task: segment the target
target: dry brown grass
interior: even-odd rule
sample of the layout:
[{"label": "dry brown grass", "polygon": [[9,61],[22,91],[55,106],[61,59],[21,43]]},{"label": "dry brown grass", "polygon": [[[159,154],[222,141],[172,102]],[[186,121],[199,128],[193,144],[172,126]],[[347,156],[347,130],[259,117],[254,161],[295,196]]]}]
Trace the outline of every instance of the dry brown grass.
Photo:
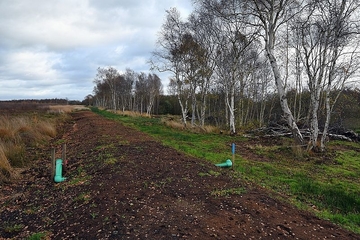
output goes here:
[{"label": "dry brown grass", "polygon": [[51,105],[47,107],[50,109],[46,112],[50,113],[61,114],[65,113],[69,113],[75,111],[88,109],[88,108],[82,105]]},{"label": "dry brown grass", "polygon": [[11,151],[15,150],[8,147],[9,144],[3,144],[1,141],[0,143],[0,183],[4,182],[8,182],[11,179],[17,179],[19,176],[19,171],[13,168],[10,163],[7,156],[9,153],[9,151]]},{"label": "dry brown grass", "polygon": [[183,123],[173,120],[162,119],[162,123],[167,126],[175,129],[183,129],[185,128]]},{"label": "dry brown grass", "polygon": [[40,133],[40,140],[42,140],[42,138],[46,138],[51,137],[51,138],[56,136],[56,126],[55,122],[51,121],[41,121],[35,125],[33,129],[34,130],[39,133]]},{"label": "dry brown grass", "polygon": [[13,139],[13,133],[8,129],[4,128],[0,128],[0,139],[3,141],[7,141]]},{"label": "dry brown grass", "polygon": [[179,120],[175,120],[175,117],[170,117],[169,116],[162,118],[161,121],[163,124],[167,126],[175,129],[179,129],[183,130],[186,129],[189,131],[199,133],[218,133],[221,131],[217,127],[209,125],[205,125],[204,127],[196,126],[190,126],[188,123],[186,128],[185,128],[183,123]]},{"label": "dry brown grass", "polygon": [[205,125],[203,128],[203,130],[207,133],[220,133],[220,129],[217,127],[209,125]]},{"label": "dry brown grass", "polygon": [[132,111],[122,111],[118,110],[117,112],[116,110],[116,114],[123,115],[123,116],[138,117],[152,117],[146,114],[147,113],[143,113]]},{"label": "dry brown grass", "polygon": [[15,177],[14,167],[22,167],[27,164],[25,157],[25,146],[34,146],[56,136],[56,120],[51,118],[39,118],[38,116],[24,114],[23,116],[18,115],[14,116],[0,116],[0,182],[11,179]]},{"label": "dry brown grass", "polygon": [[[25,158],[25,152],[26,146],[36,146],[45,142],[51,138],[56,136],[56,124],[58,120],[62,121],[68,117],[67,113],[80,110],[89,109],[81,105],[58,105],[18,103],[4,103],[1,105],[6,111],[1,111],[0,120],[0,182],[15,178],[17,170],[13,167],[22,167],[28,164]],[[45,113],[52,114],[45,117]]]},{"label": "dry brown grass", "polygon": [[5,153],[3,144],[0,141],[0,183],[5,181],[11,178],[12,178],[12,173],[11,175],[12,169],[12,168],[7,158]]},{"label": "dry brown grass", "polygon": [[220,133],[220,131],[217,127],[208,125],[202,126],[204,127],[199,126],[195,125],[197,126],[193,126],[188,128],[191,132],[198,133],[218,133],[216,134]]}]

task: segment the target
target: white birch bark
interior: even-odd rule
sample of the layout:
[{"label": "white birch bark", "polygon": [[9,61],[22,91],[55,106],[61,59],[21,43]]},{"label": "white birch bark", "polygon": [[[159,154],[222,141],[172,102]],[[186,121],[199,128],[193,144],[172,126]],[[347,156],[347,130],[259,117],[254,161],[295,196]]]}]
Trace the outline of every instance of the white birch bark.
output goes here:
[{"label": "white birch bark", "polygon": [[291,5],[295,2],[292,0],[281,0],[277,1],[271,0],[263,0],[259,1],[253,1],[255,7],[256,8],[252,10],[256,13],[253,13],[259,20],[264,32],[263,35],[265,42],[265,50],[271,66],[280,100],[280,104],[285,118],[290,129],[297,144],[303,144],[303,137],[299,129],[291,111],[288,105],[284,83],[284,79],[282,78],[276,58],[274,52],[275,48],[276,36],[276,32],[280,26],[286,24],[289,20],[294,15],[291,11]]},{"label": "white birch bark", "polygon": [[274,56],[274,54],[273,50],[271,46],[267,46],[266,49],[267,55],[269,59],[273,72],[277,89],[279,95],[281,107],[285,118],[289,127],[291,130],[294,138],[297,144],[303,144],[303,137],[296,123],[292,113],[289,107],[284,86],[276,59]]}]

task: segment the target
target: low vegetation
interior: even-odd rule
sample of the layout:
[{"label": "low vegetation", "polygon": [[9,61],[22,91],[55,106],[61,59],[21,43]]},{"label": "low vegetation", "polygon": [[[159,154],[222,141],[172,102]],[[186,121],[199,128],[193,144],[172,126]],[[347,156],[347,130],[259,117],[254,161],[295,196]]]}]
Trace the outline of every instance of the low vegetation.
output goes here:
[{"label": "low vegetation", "polygon": [[[269,139],[253,139],[240,136],[230,136],[226,134],[217,134],[211,133],[201,134],[185,130],[178,127],[173,128],[171,124],[166,124],[162,118],[145,118],[114,114],[107,111],[94,108],[93,111],[108,118],[119,121],[126,125],[130,126],[147,133],[161,141],[166,145],[193,156],[206,159],[212,163],[219,163],[231,158],[231,144],[235,142],[237,147],[233,171],[228,172],[236,178],[240,178],[246,181],[251,182],[270,190],[274,196],[291,203],[302,209],[312,212],[321,218],[329,220],[355,232],[360,234],[360,185],[358,176],[360,176],[359,143],[334,141],[330,142],[327,153],[317,155],[302,151],[292,146],[292,140],[287,138]],[[219,195],[229,194],[227,192],[213,193]],[[228,190],[234,192],[241,191],[237,189]],[[198,173],[202,175],[211,173]]]},{"label": "low vegetation", "polygon": [[[76,109],[80,109],[80,106],[60,105],[55,106],[35,105],[21,105],[11,105],[14,111],[8,111],[4,114],[0,115],[0,182],[8,181],[18,176],[16,169],[28,166],[30,159],[25,157],[25,151],[29,148],[45,144],[50,139],[56,136],[56,125],[58,121],[62,121],[66,118],[66,114]],[[20,106],[22,109],[16,109],[16,106]]]}]

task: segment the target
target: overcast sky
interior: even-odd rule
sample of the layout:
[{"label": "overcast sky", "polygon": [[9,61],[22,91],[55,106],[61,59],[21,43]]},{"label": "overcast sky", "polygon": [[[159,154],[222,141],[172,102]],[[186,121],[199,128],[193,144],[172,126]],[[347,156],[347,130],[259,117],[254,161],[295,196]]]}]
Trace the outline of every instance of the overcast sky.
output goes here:
[{"label": "overcast sky", "polygon": [[[130,68],[137,72],[149,72],[149,67],[147,63],[155,46],[157,36],[165,17],[165,11],[175,6],[181,13],[183,18],[192,11],[191,0],[50,0],[0,0],[0,100],[58,98],[67,98],[71,100],[83,100],[86,95],[91,94],[94,86],[93,81],[98,67],[112,66],[121,71]],[[159,74],[165,87],[167,83],[166,75]]]}]

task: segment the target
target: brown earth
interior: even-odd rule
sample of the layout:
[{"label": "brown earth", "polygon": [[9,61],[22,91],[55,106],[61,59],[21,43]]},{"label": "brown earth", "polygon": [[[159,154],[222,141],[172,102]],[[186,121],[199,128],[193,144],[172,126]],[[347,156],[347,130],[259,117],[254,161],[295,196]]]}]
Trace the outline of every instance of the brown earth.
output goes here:
[{"label": "brown earth", "polygon": [[206,161],[187,156],[163,145],[151,137],[113,121],[107,120],[89,111],[72,113],[72,119],[61,127],[61,134],[52,142],[57,148],[57,156],[61,156],[61,139],[67,143],[67,162],[65,174],[67,181],[56,184],[49,180],[50,156],[50,149],[30,149],[28,157],[33,158],[37,165],[24,171],[21,180],[0,187],[1,212],[0,217],[0,239],[23,239],[36,233],[46,233],[46,239],[244,239],[360,239],[359,235],[349,232],[327,221],[322,220],[306,212],[297,209],[272,197],[274,195],[259,187],[249,185],[233,177],[235,173],[231,170],[218,168]]}]

